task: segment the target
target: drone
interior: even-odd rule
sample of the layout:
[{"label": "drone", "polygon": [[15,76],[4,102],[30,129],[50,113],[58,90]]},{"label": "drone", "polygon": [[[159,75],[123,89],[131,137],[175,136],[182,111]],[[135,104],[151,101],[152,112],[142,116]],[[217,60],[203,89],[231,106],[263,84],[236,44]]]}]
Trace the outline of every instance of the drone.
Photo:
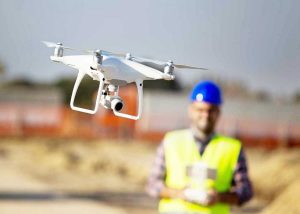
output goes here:
[{"label": "drone", "polygon": [[[159,79],[172,80],[176,79],[173,73],[174,68],[183,69],[198,69],[207,70],[207,69],[178,64],[174,64],[171,60],[166,62],[140,57],[133,56],[129,53],[124,54],[111,52],[103,50],[87,50],[77,49],[65,46],[61,43],[56,43],[44,41],[43,42],[47,47],[54,48],[54,54],[49,58],[55,62],[59,62],[78,70],[77,77],[73,89],[70,102],[70,106],[73,110],[90,114],[95,114],[98,110],[100,103],[104,108],[112,110],[115,115],[121,117],[134,120],[139,120],[142,114],[143,90],[143,80],[157,80]],[[80,84],[85,75],[89,76],[94,80],[99,81],[98,93],[97,94],[94,109],[86,109],[74,105],[74,101]],[[138,104],[137,115],[132,115],[120,112],[124,106],[124,102],[118,94],[119,92],[119,88],[133,82],[136,84],[138,96]],[[64,49],[69,50],[82,51],[88,53],[85,55],[73,55],[63,56]]]}]

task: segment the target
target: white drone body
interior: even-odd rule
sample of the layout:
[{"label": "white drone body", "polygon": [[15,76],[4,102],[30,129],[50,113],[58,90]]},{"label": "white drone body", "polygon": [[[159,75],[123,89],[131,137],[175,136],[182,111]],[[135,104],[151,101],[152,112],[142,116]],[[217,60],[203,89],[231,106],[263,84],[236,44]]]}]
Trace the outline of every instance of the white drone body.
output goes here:
[{"label": "white drone body", "polygon": [[[143,80],[156,80],[161,79],[170,80],[174,80],[175,76],[173,74],[174,67],[194,69],[203,69],[194,67],[182,65],[175,65],[172,61],[166,62],[162,62],[154,60],[131,56],[131,54],[115,54],[110,52],[97,50],[98,51],[85,51],[91,54],[88,55],[83,55],[63,56],[63,49],[77,50],[72,48],[62,46],[62,43],[57,43],[43,42],[49,47],[54,47],[54,55],[50,57],[52,61],[64,63],[64,64],[76,69],[79,71],[74,85],[70,102],[70,106],[74,110],[90,114],[95,114],[98,110],[100,104],[107,109],[111,109],[116,116],[136,120],[140,118],[142,113],[143,87]],[[83,78],[87,74],[94,80],[99,81],[98,93],[96,99],[94,109],[86,109],[74,105],[74,102],[78,88]],[[124,106],[124,102],[118,95],[119,87],[133,82],[137,83],[136,84],[138,95],[138,108],[137,115],[131,115],[120,112]]]}]

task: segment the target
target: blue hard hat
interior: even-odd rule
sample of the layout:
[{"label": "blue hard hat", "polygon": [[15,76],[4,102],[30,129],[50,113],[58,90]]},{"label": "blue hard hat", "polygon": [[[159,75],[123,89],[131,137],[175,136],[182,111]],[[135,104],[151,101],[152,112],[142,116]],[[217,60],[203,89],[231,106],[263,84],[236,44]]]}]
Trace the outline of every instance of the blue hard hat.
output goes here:
[{"label": "blue hard hat", "polygon": [[203,82],[199,82],[193,89],[190,96],[190,99],[192,102],[197,101],[201,102],[201,101],[209,103],[216,105],[218,105],[222,104],[222,93],[220,87],[215,83],[211,81],[201,81]]}]

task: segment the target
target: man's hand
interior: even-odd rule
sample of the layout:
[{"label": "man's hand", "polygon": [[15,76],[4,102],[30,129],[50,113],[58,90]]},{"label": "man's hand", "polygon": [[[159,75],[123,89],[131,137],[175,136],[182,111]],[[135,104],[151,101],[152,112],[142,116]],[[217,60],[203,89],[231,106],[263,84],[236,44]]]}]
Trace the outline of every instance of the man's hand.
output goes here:
[{"label": "man's hand", "polygon": [[176,189],[164,187],[160,193],[160,197],[163,198],[167,198],[180,199],[199,204],[203,206],[209,206],[213,205],[218,202],[230,203],[231,204],[236,204],[236,197],[234,194],[228,193],[219,193],[216,191],[212,189],[207,191],[202,190],[188,189],[190,188],[184,189]]},{"label": "man's hand", "polygon": [[218,196],[218,192],[216,192],[216,191],[212,189],[213,190],[209,190],[207,193],[207,200],[206,202],[208,203],[202,205],[206,206],[210,206],[218,202],[219,198]]},{"label": "man's hand", "polygon": [[184,201],[184,189],[176,189],[164,187],[161,191],[160,193],[160,197],[163,198],[168,198],[179,199],[183,199]]},{"label": "man's hand", "polygon": [[185,189],[184,192],[184,199],[190,202],[199,204],[203,206],[210,206],[214,204],[218,201],[218,193],[214,190],[208,190],[210,191],[191,189]]},{"label": "man's hand", "polygon": [[221,202],[230,204],[234,205],[238,205],[239,204],[239,200],[237,194],[233,192],[226,192],[224,193],[218,193],[218,201]]}]

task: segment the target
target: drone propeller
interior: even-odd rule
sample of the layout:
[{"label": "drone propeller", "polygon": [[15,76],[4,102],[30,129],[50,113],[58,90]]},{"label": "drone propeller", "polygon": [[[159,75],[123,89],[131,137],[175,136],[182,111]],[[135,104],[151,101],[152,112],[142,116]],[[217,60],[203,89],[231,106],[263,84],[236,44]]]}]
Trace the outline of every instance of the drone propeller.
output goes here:
[{"label": "drone propeller", "polygon": [[156,64],[156,66],[162,68],[167,65],[172,66],[179,69],[192,69],[209,70],[205,68],[196,67],[185,65],[179,64],[175,64],[171,61],[165,62],[157,60],[150,59],[139,57],[134,57],[134,56],[130,58],[134,60],[135,61],[140,62],[146,64]]},{"label": "drone propeller", "polygon": [[50,42],[46,41],[42,41],[42,43],[43,43],[48,47],[56,47],[57,45],[57,44]]},{"label": "drone propeller", "polygon": [[[80,50],[79,49],[75,49],[70,47],[64,46],[63,47],[62,43],[56,43],[45,41],[41,41],[48,47],[52,47],[50,48],[54,47],[54,48],[58,46],[59,46],[65,49],[76,50]],[[79,51],[84,51],[86,50],[81,50]]]},{"label": "drone propeller", "polygon": [[158,60],[156,60],[145,58],[132,56],[131,59],[138,62],[145,62],[154,63],[158,65],[164,66],[166,63]]},{"label": "drone propeller", "polygon": [[171,64],[175,67],[180,69],[184,68],[182,69],[186,68],[187,69],[196,69],[205,70],[209,70],[207,68],[203,68],[190,66],[178,64]]},{"label": "drone propeller", "polygon": [[92,54],[109,55],[117,56],[121,57],[125,56],[125,54],[119,53],[114,53],[109,51],[101,50],[89,50],[73,48],[61,45],[63,44],[61,43],[56,43],[45,41],[41,41],[48,47],[54,47],[54,48],[58,46],[63,47],[61,48],[72,50],[84,52]]},{"label": "drone propeller", "polygon": [[104,55],[111,55],[121,57],[125,57],[126,55],[127,54],[121,53],[116,53],[108,51],[102,50],[101,49],[101,53]]}]

